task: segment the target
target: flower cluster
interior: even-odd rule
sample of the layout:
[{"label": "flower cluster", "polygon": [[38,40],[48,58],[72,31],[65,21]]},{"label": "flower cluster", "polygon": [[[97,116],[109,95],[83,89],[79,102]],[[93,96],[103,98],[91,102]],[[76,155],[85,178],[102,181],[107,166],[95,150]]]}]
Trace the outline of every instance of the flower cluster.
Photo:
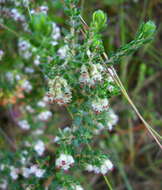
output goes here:
[{"label": "flower cluster", "polygon": [[109,107],[109,103],[108,99],[104,98],[104,99],[99,98],[92,101],[92,109],[93,109],[95,113],[99,113],[103,111],[106,111]]},{"label": "flower cluster", "polygon": [[73,157],[71,155],[65,154],[62,153],[59,157],[59,158],[56,159],[56,167],[62,169],[66,171],[67,170],[71,167],[73,166],[74,162],[75,162]]},{"label": "flower cluster", "polygon": [[72,97],[71,88],[68,84],[66,80],[63,78],[58,76],[53,79],[50,79],[49,82],[49,90],[48,95],[50,99],[51,102],[55,102],[59,105],[64,105],[70,102]]},{"label": "flower cluster", "polygon": [[93,173],[99,174],[100,173],[104,175],[109,172],[113,170],[114,167],[112,163],[109,159],[105,159],[107,160],[103,160],[101,165],[99,166],[88,164],[86,165],[85,169],[90,172],[95,172]]},{"label": "flower cluster", "polygon": [[81,68],[81,72],[80,70],[81,75],[80,76],[79,81],[81,85],[87,85],[91,87],[95,86],[96,81],[97,82],[100,82],[102,79],[102,73],[104,69],[102,65],[100,64],[89,64],[86,66],[87,65],[82,65]]}]

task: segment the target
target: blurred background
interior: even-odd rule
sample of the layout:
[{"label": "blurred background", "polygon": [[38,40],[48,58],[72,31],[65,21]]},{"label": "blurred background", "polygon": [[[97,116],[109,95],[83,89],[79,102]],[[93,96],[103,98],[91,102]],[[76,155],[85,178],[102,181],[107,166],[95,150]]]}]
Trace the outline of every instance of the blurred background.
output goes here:
[{"label": "blurred background", "polygon": [[[104,43],[107,52],[114,51],[121,46],[132,40],[136,33],[137,29],[142,22],[145,21],[151,20],[155,22],[157,26],[157,33],[154,42],[146,46],[131,56],[122,59],[120,65],[116,65],[116,68],[124,85],[128,91],[131,98],[146,120],[162,135],[162,106],[161,108],[162,101],[161,97],[162,93],[162,88],[161,84],[162,80],[162,48],[161,44],[162,36],[162,0],[103,0],[99,1],[91,0],[88,1],[82,1],[83,11],[83,15],[85,19],[88,22],[92,13],[95,9],[103,9],[108,15],[108,27],[104,33]],[[144,126],[136,116],[123,96],[120,96],[112,100],[113,107],[119,116],[119,121],[111,141],[111,150],[114,158],[118,164],[116,170],[111,175],[110,181],[113,181],[113,187],[117,190],[130,190],[132,189],[139,190],[143,189],[148,190],[154,189],[158,190],[162,189],[161,175],[162,173],[162,153],[149,135]],[[104,189],[104,182],[100,179],[96,179],[95,176],[92,182],[97,184],[95,186],[96,190]],[[107,141],[105,136],[103,137],[103,141]],[[107,147],[110,143],[108,139]],[[99,145],[102,146],[102,140]]]},{"label": "blurred background", "polygon": [[[116,49],[129,42],[133,39],[140,24],[144,21],[153,20],[157,26],[157,32],[154,41],[130,56],[122,59],[120,64],[115,66],[118,73],[131,98],[143,116],[159,134],[162,134],[162,79],[162,0],[81,0],[80,4],[82,15],[86,22],[89,23],[93,12],[98,9],[104,10],[108,16],[108,26],[103,33],[103,38],[106,52],[115,51]],[[119,121],[114,131],[111,135],[103,134],[98,137],[95,141],[94,146],[98,146],[106,152],[110,153],[116,166],[114,171],[108,176],[114,190],[162,190],[162,153],[139,119],[132,110],[128,103],[121,94],[110,101],[113,108],[119,116]],[[16,86],[10,88],[2,76],[4,72],[8,72],[9,70],[17,72],[15,66],[19,60],[14,59],[16,48],[15,44],[16,40],[15,36],[8,33],[4,28],[0,28],[1,42],[0,47],[12,54],[12,59],[10,56],[6,56],[0,66],[1,81],[0,92],[0,149],[5,150],[14,151],[15,147],[20,144],[26,134],[16,127],[15,117],[19,117],[15,114],[21,115],[23,105],[31,101],[36,102],[38,98],[32,99],[33,95],[28,95],[26,100],[21,99],[21,93]],[[75,175],[79,177],[85,189],[92,190],[106,190],[107,188],[102,176],[86,173],[76,173]],[[55,115],[54,119],[49,122],[56,129],[50,128],[46,129],[47,137],[51,137],[50,134],[54,134],[58,127],[70,124],[69,116],[64,109],[57,106],[51,109]],[[65,17],[63,12],[61,0],[56,0],[52,6],[52,10],[54,13],[53,17],[59,26],[66,26]],[[37,73],[32,80],[36,80],[39,76],[35,89],[35,97],[40,97],[44,90],[39,90],[39,87],[43,81],[39,81],[42,75],[37,68]],[[20,99],[16,100],[19,93]],[[10,39],[13,43],[7,43]],[[19,32],[21,35],[21,27]],[[24,63],[29,66],[31,64]],[[7,24],[11,22],[9,20]]]}]

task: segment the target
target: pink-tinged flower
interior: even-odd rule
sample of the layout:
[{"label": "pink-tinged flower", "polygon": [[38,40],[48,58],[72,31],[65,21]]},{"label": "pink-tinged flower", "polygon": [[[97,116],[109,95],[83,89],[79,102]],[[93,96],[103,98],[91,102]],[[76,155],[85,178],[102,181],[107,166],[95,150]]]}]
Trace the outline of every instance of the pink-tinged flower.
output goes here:
[{"label": "pink-tinged flower", "polygon": [[73,166],[74,162],[75,162],[73,157],[70,155],[66,154],[62,154],[59,156],[60,157],[56,159],[56,167],[62,169],[66,171],[72,166]]}]

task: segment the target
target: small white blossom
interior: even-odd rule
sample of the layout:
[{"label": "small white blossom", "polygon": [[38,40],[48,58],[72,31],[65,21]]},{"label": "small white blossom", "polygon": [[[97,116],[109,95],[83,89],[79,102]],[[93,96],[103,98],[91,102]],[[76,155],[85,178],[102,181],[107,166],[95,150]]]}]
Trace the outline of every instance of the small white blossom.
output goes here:
[{"label": "small white blossom", "polygon": [[20,160],[20,162],[24,165],[26,163],[26,159],[23,155]]},{"label": "small white blossom", "polygon": [[30,167],[30,174],[34,174],[35,176],[39,178],[43,177],[43,176],[45,172],[45,170],[43,169],[38,168],[38,166],[36,165],[34,165]]},{"label": "small white blossom", "polygon": [[12,72],[8,72],[5,74],[8,81],[13,82],[14,80],[14,76]]},{"label": "small white blossom", "polygon": [[34,73],[34,69],[29,67],[26,67],[25,70],[26,73]]},{"label": "small white blossom", "polygon": [[38,167],[37,165],[32,165],[30,168],[30,173],[33,174],[37,171]]},{"label": "small white blossom", "polygon": [[21,38],[20,37],[18,44],[19,50],[23,51],[27,51],[30,47],[30,43],[27,41]]},{"label": "small white blossom", "polygon": [[25,19],[24,15],[20,14],[18,10],[19,9],[13,8],[12,10],[11,8],[10,15],[15,21],[19,21],[24,22],[25,20]]},{"label": "small white blossom", "polygon": [[108,109],[109,105],[109,103],[108,99],[104,98],[104,99],[99,98],[97,99],[92,101],[92,109],[97,113],[99,113]]},{"label": "small white blossom", "polygon": [[29,105],[28,105],[24,108],[30,113],[34,113],[34,109]]},{"label": "small white blossom", "polygon": [[0,171],[3,171],[5,169],[5,165],[3,164],[1,164],[0,167]]},{"label": "small white blossom", "polygon": [[86,171],[91,172],[94,170],[94,166],[90,164],[87,164],[85,168]]},{"label": "small white blossom", "polygon": [[112,85],[110,85],[106,88],[110,91],[108,92],[113,92],[114,88],[114,86]]},{"label": "small white blossom", "polygon": [[38,119],[42,121],[46,121],[52,116],[52,112],[48,111],[44,111],[42,112],[38,115]]},{"label": "small white blossom", "polygon": [[86,165],[85,168],[86,171],[93,172],[97,174],[101,174],[100,173],[104,175],[110,171],[112,171],[114,167],[112,163],[109,159],[105,159],[101,165],[102,166],[97,166],[89,164]]},{"label": "small white blossom", "polygon": [[4,51],[2,50],[0,50],[0,59],[1,61],[4,54]]},{"label": "small white blossom", "polygon": [[[80,190],[84,190],[83,187],[79,186],[81,185],[72,184],[71,187],[72,188],[69,190]],[[61,188],[58,189],[60,190],[68,190],[70,189],[68,189],[65,187]]]},{"label": "small white blossom", "polygon": [[39,140],[38,140],[35,145],[34,148],[34,149],[40,157],[41,156],[42,156],[45,150],[45,145],[43,141]]},{"label": "small white blossom", "polygon": [[48,96],[51,102],[55,102],[59,105],[64,105],[70,102],[72,97],[71,88],[68,84],[66,80],[58,76],[56,77],[52,80],[53,79],[49,80],[49,89]]},{"label": "small white blossom", "polygon": [[22,38],[20,38],[18,42],[18,46],[20,55],[21,56],[25,59],[29,59],[32,55],[32,51],[31,53],[32,49],[31,44],[27,41]]},{"label": "small white blossom", "polygon": [[98,135],[99,135],[101,131],[105,128],[103,124],[99,122],[97,122],[96,125],[97,127],[94,131],[95,134]]},{"label": "small white blossom", "polygon": [[38,129],[34,131],[31,133],[34,135],[42,135],[44,131],[42,129]]},{"label": "small white blossom", "polygon": [[62,154],[59,156],[60,157],[56,159],[56,167],[57,167],[64,170],[68,170],[74,163],[75,162],[73,157],[70,155],[66,154]]},{"label": "small white blossom", "polygon": [[46,107],[46,103],[43,101],[39,101],[37,104],[37,106],[42,107]]},{"label": "small white blossom", "polygon": [[39,65],[41,64],[40,60],[40,56],[38,55],[37,55],[34,60],[34,64],[38,66]]},{"label": "small white blossom", "polygon": [[41,6],[39,7],[40,11],[41,12],[45,14],[47,14],[48,10],[48,7],[46,6]]},{"label": "small white blossom", "polygon": [[21,86],[24,90],[25,92],[29,93],[32,89],[33,88],[29,81],[28,80],[24,80]]},{"label": "small white blossom", "polygon": [[112,162],[108,159],[106,160],[105,160],[103,164],[101,166],[101,173],[105,175],[107,172],[112,171],[114,166],[113,166]]},{"label": "small white blossom", "polygon": [[27,120],[20,120],[22,121],[18,121],[18,124],[21,129],[25,130],[29,130],[30,128],[30,126]]},{"label": "small white blossom", "polygon": [[81,85],[88,85],[90,87],[96,86],[95,85],[96,82],[100,82],[102,79],[102,74],[103,70],[104,70],[102,65],[100,64],[89,64],[87,65],[82,65],[81,69],[80,73],[81,71],[81,74],[79,78],[79,83],[80,81]]},{"label": "small white blossom", "polygon": [[3,179],[4,180],[0,181],[0,187],[2,190],[6,190],[7,188],[7,184],[8,186],[7,180]]},{"label": "small white blossom", "polygon": [[25,167],[24,167],[22,169],[22,174],[24,178],[29,178],[30,174],[30,169]]},{"label": "small white blossom", "polygon": [[53,142],[56,143],[60,140],[60,137],[56,136],[55,138],[54,136]]},{"label": "small white blossom", "polygon": [[107,123],[106,127],[107,127],[109,131],[112,131],[114,125],[116,125],[119,119],[118,117],[112,109],[109,109],[108,113],[107,111]]},{"label": "small white blossom", "polygon": [[59,47],[58,53],[61,59],[63,59],[67,57],[67,53],[69,48],[68,45],[66,45],[64,46],[60,48]]},{"label": "small white blossom", "polygon": [[35,173],[35,176],[39,178],[42,178],[45,172],[45,170],[41,169],[37,169]]},{"label": "small white blossom", "polygon": [[11,166],[10,169],[10,175],[13,180],[16,180],[18,178],[19,170],[20,169],[13,167],[15,166]]},{"label": "small white blossom", "polygon": [[18,73],[17,75],[16,73],[15,78],[17,81],[21,80],[21,77]]},{"label": "small white blossom", "polygon": [[72,190],[85,190],[79,185],[73,185],[72,188]]}]

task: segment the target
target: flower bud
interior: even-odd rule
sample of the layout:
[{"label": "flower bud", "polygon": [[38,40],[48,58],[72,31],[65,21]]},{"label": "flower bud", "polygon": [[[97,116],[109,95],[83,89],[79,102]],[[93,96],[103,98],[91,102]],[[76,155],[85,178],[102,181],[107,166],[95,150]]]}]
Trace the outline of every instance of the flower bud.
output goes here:
[{"label": "flower bud", "polygon": [[48,16],[43,13],[41,13],[33,15],[31,21],[31,25],[30,25],[32,30],[37,33],[41,34],[48,35],[50,34],[52,30],[52,26],[50,22],[49,23],[49,19]]},{"label": "flower bud", "polygon": [[144,26],[143,31],[148,37],[153,35],[154,34],[156,30],[156,26],[154,22],[150,21],[149,21],[145,23]]},{"label": "flower bud", "polygon": [[106,24],[107,20],[107,16],[106,15],[102,10],[97,10],[99,11],[95,11],[93,14],[93,22],[92,22],[94,26],[97,30],[100,30],[104,28]]},{"label": "flower bud", "polygon": [[145,23],[144,23],[141,28],[139,37],[146,38],[151,38],[155,32],[156,30],[156,26],[154,22],[150,21],[149,21]]}]

